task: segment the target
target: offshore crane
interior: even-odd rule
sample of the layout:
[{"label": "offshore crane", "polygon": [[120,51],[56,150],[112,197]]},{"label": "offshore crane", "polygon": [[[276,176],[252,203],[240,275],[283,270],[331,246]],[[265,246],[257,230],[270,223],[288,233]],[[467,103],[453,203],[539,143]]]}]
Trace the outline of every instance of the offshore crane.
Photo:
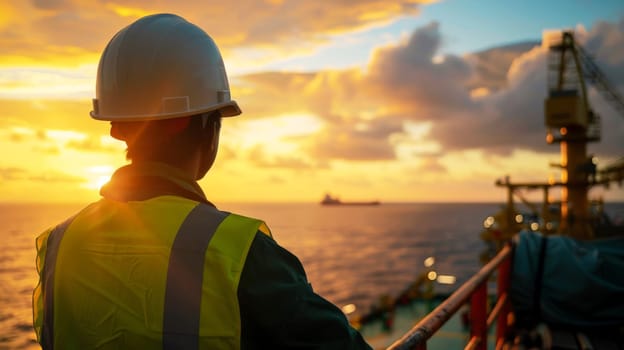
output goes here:
[{"label": "offshore crane", "polygon": [[[600,205],[594,213],[590,214],[589,188],[598,185],[609,186],[613,181],[621,185],[624,178],[624,157],[613,164],[599,170],[592,155],[587,155],[587,143],[600,141],[601,137],[600,116],[591,108],[588,97],[588,83],[592,84],[603,97],[620,115],[624,116],[624,100],[609,82],[594,61],[576,41],[572,31],[564,31],[545,35],[544,44],[549,47],[548,68],[548,95],[544,102],[545,122],[547,129],[546,141],[550,144],[560,143],[561,162],[553,165],[561,170],[561,177],[559,181],[552,179],[546,182],[512,183],[508,177],[496,181],[496,185],[507,188],[507,204],[501,211],[485,220],[482,238],[499,246],[527,225],[514,207],[514,196],[519,196],[521,190],[531,190],[540,189],[544,192],[540,227],[535,228],[546,234],[559,233],[582,239],[587,239],[611,234],[619,228],[608,225],[599,225],[604,218]],[[558,212],[553,212],[549,196],[552,187],[560,187],[561,191]],[[536,214],[538,208],[520,197]]]},{"label": "offshore crane", "polygon": [[620,115],[624,116],[624,100],[609,82],[594,61],[576,41],[572,31],[564,31],[550,41],[548,85],[549,92],[544,104],[545,116],[545,123],[548,129],[546,140],[549,143],[559,143],[561,154],[561,181],[552,185],[561,185],[561,217],[559,231],[577,238],[592,238],[595,234],[592,229],[588,198],[588,192],[591,186],[602,184],[608,186],[610,182],[615,181],[621,184],[624,173],[624,162],[621,161],[598,173],[593,157],[587,155],[587,143],[600,141],[601,136],[600,117],[591,107],[589,102],[586,82],[591,83],[603,97]]}]

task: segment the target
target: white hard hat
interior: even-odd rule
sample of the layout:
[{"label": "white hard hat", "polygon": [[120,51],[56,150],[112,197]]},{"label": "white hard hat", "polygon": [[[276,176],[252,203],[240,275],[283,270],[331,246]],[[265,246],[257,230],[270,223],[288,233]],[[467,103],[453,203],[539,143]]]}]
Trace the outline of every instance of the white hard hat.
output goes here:
[{"label": "white hard hat", "polygon": [[96,89],[96,97],[93,101],[93,110],[90,114],[94,119],[110,121],[136,121],[166,119],[194,115],[219,110],[222,117],[239,115],[241,111],[236,102],[231,99],[228,81],[222,57],[214,41],[202,29],[178,16],[170,14],[158,14],[142,18],[118,32],[109,42],[102,55],[98,67]]}]

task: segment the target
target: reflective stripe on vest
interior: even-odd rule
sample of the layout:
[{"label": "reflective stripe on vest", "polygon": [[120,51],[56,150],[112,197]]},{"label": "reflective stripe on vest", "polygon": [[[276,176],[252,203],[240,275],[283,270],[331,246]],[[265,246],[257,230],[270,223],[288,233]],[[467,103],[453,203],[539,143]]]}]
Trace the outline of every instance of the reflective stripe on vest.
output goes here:
[{"label": "reflective stripe on vest", "polygon": [[229,213],[218,211],[207,205],[199,204],[191,211],[181,226],[175,238],[169,260],[165,297],[163,327],[163,349],[198,349],[198,338],[202,292],[202,282],[205,252],[218,227]]},{"label": "reflective stripe on vest", "polygon": [[43,275],[44,299],[44,306],[42,336],[41,344],[44,349],[54,349],[54,279],[57,255],[59,246],[65,232],[73,220],[73,216],[52,230],[48,238]]}]

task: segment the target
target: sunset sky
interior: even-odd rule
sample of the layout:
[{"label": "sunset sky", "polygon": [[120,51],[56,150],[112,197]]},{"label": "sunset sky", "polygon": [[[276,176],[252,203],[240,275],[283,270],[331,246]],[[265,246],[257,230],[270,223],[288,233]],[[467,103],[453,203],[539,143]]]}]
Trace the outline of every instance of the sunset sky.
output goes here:
[{"label": "sunset sky", "polygon": [[[144,15],[162,12],[178,13],[210,34],[222,50],[233,94],[244,114],[223,121],[220,152],[213,170],[200,183],[212,202],[317,202],[328,191],[346,200],[377,199],[386,202],[447,201],[505,201],[505,191],[494,186],[495,180],[509,174],[512,181],[546,181],[560,174],[547,164],[559,161],[558,145],[546,145],[543,106],[546,95],[547,49],[541,43],[543,30],[574,29],[576,36],[620,93],[624,94],[624,1],[616,0],[499,1],[495,0],[398,1],[378,0],[305,1],[301,0],[228,1],[120,0],[12,0],[0,2],[0,202],[85,202],[97,199],[99,186],[106,182],[114,170],[125,163],[125,144],[108,136],[109,124],[90,119],[89,114],[95,91],[95,76],[100,53],[114,33]],[[602,117],[602,143],[589,145],[603,167],[624,156],[624,119],[592,88],[589,93],[592,106]],[[615,184],[608,192],[596,188],[590,195],[624,202],[624,190]]]}]

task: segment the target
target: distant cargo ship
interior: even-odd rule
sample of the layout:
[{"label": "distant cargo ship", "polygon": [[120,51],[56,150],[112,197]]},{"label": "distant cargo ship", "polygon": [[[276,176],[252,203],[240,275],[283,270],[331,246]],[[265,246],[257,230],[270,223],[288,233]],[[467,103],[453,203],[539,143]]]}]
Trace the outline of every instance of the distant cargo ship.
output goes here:
[{"label": "distant cargo ship", "polygon": [[345,202],[341,201],[338,197],[333,197],[329,194],[326,194],[322,201],[319,203],[322,205],[378,205],[381,203],[377,200],[373,201],[369,201],[359,202],[360,201],[352,202]]}]

